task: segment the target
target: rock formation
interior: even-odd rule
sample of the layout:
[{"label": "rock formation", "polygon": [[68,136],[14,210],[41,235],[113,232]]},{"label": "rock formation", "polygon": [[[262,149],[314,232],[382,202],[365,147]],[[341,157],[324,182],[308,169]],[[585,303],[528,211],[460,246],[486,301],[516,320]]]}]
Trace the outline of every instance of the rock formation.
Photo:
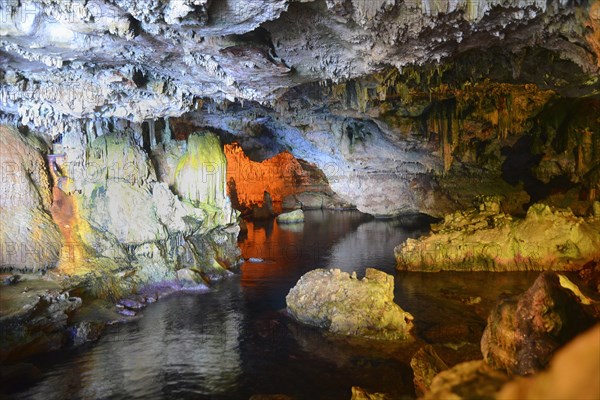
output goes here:
[{"label": "rock formation", "polygon": [[431,389],[421,400],[428,400],[467,399],[475,397],[480,398],[492,398],[505,400],[512,399],[594,399],[600,395],[600,367],[599,360],[600,326],[596,326],[578,336],[559,350],[553,357],[547,370],[525,378],[521,377],[511,378],[507,375],[490,367],[482,361],[473,361],[459,364],[437,375],[432,382]]},{"label": "rock formation", "polygon": [[1,162],[0,199],[0,268],[21,271],[35,271],[53,267],[58,261],[62,244],[60,232],[50,213],[52,198],[50,178],[45,166],[44,153],[48,151],[47,143],[40,137],[34,135],[22,136],[16,129],[0,125],[0,158]]},{"label": "rock formation", "polygon": [[286,297],[287,309],[292,317],[303,323],[325,329],[335,334],[363,336],[367,338],[393,340],[410,338],[410,332],[413,317],[394,303],[394,281],[393,277],[375,269],[367,268],[365,277],[360,280],[356,278],[355,274],[351,275],[338,269],[329,270],[319,269],[311,271],[304,275],[290,291]]},{"label": "rock formation", "polygon": [[592,302],[599,302],[600,298],[590,299],[582,295],[580,289],[565,276],[550,272],[546,272],[541,274],[529,290],[516,298],[502,299],[489,316],[488,323],[481,342],[481,347],[484,359],[488,365],[511,374],[526,375],[538,372],[547,366],[555,351],[561,346],[592,325],[594,318],[584,308]]},{"label": "rock formation", "polygon": [[446,400],[450,399],[457,400],[472,398],[493,398],[493,395],[498,392],[509,379],[507,375],[490,367],[480,360],[461,363],[436,375],[431,384],[430,389],[421,399],[424,400]]},{"label": "rock formation", "polygon": [[395,249],[399,269],[429,271],[449,270],[468,271],[494,271],[545,270],[549,269],[562,270],[577,269],[589,261],[600,258],[600,220],[592,216],[586,218],[574,216],[570,210],[557,210],[543,204],[536,204],[530,207],[525,218],[516,218],[501,212],[498,199],[484,199],[479,207],[446,215],[441,223],[432,226],[432,234],[418,239],[409,239]]},{"label": "rock formation", "polygon": [[434,377],[443,371],[448,369],[448,367],[444,361],[439,357],[431,345],[426,345],[418,350],[412,358],[410,364],[414,374],[414,382],[417,395],[421,396],[428,392]]},{"label": "rock formation", "polygon": [[[558,2],[512,0],[471,2],[320,0],[250,0],[146,2],[142,5],[128,0],[56,3],[38,0],[25,3],[9,1],[2,5],[0,96],[1,121],[42,132],[56,140],[67,131],[83,132],[99,126],[106,132],[109,124],[134,123],[145,130],[150,144],[155,143],[160,125],[210,128],[237,141],[249,154],[256,150],[271,157],[285,150],[319,168],[342,203],[357,206],[359,210],[383,217],[418,211],[440,216],[469,204],[477,194],[512,193],[523,203],[550,198],[558,205],[593,200],[600,194],[598,166],[598,100],[587,96],[599,91],[598,5],[592,2],[574,5]],[[549,189],[560,185],[558,194]]]},{"label": "rock formation", "polygon": [[557,352],[550,362],[549,368],[545,371],[528,378],[520,378],[505,384],[496,396],[498,400],[519,399],[554,399],[558,398],[587,399],[600,398],[600,347],[600,324],[580,335]]},{"label": "rock formation", "polygon": [[[272,218],[279,207],[293,209],[354,208],[377,217],[396,217],[419,212],[444,219],[427,237],[408,241],[395,251],[400,269],[435,271],[443,269],[496,271],[575,269],[600,258],[600,99],[600,5],[595,1],[453,0],[150,0],[26,1],[8,0],[0,3],[0,175],[0,269],[15,273],[45,273],[47,281],[61,285],[57,297],[74,290],[83,299],[131,300],[152,285],[203,290],[206,283],[230,274],[240,258],[237,242],[239,210],[259,218]],[[370,268],[362,281],[339,271],[316,270],[305,275],[288,296],[289,313],[302,322],[335,332],[384,339],[408,339],[411,317],[393,303],[393,278]],[[571,298],[547,276],[525,304],[551,306],[546,300]],[[51,325],[52,349],[72,310],[56,312],[57,323],[43,314],[69,302],[40,304],[40,323]],[[249,187],[232,161],[248,167],[263,183]],[[77,343],[96,333],[86,324],[69,327]],[[496,324],[506,324],[504,312],[518,310],[521,299],[497,309]],[[486,202],[478,209],[464,211],[482,196],[503,196],[501,201]],[[33,313],[14,320],[16,335]],[[119,313],[133,315],[137,311],[122,304]],[[471,377],[480,366],[470,365],[465,373]],[[549,358],[549,346],[543,349],[543,364]],[[541,366],[526,362],[525,372]],[[490,339],[503,336],[490,328]],[[539,332],[535,326],[518,327]]]},{"label": "rock formation", "polygon": [[296,210],[289,212],[283,213],[277,216],[277,222],[283,224],[299,223],[304,222],[304,214],[302,210]]}]

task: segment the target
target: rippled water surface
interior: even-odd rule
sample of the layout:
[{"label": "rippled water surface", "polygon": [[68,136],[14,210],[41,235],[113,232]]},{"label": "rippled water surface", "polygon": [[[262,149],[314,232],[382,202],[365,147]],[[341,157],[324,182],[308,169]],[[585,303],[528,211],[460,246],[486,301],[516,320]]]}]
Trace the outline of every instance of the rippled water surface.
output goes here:
[{"label": "rippled water surface", "polygon": [[23,392],[14,395],[20,399],[57,399],[62,398],[105,399],[246,399],[255,394],[285,394],[297,399],[349,399],[351,386],[361,386],[372,391],[387,392],[399,398],[414,396],[411,371],[407,361],[423,342],[448,343],[448,348],[459,348],[466,342],[476,343],[485,324],[485,317],[498,295],[517,293],[528,287],[536,275],[525,273],[500,274],[480,273],[396,273],[396,302],[414,315],[419,341],[400,345],[382,345],[370,342],[349,342],[294,323],[280,311],[285,308],[285,295],[303,273],[318,267],[329,268],[336,267],[361,274],[366,267],[375,267],[395,274],[393,248],[407,238],[422,235],[427,228],[424,224],[409,226],[395,220],[376,220],[356,212],[332,212],[312,211],[306,213],[306,221],[303,225],[278,226],[276,222],[248,223],[248,232],[239,238],[244,257],[259,257],[265,260],[261,263],[244,263],[238,275],[219,284],[207,293],[178,293],[147,307],[139,320],[109,328],[98,342],[78,350],[53,354],[35,361],[43,371],[42,379]]}]

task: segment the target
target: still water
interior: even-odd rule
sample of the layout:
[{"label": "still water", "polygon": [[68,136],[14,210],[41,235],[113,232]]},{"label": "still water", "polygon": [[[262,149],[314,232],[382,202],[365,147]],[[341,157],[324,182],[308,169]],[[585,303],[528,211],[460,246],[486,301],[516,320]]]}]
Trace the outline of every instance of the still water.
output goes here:
[{"label": "still water", "polygon": [[[208,293],[177,293],[145,308],[139,320],[109,328],[98,342],[80,349],[46,356],[36,361],[44,372],[41,380],[14,398],[25,399],[246,399],[255,394],[284,394],[296,399],[350,399],[351,386],[360,386],[369,390],[390,393],[396,398],[410,398],[414,396],[411,371],[408,363],[413,353],[424,343],[445,344],[449,350],[461,355],[472,351],[475,357],[485,318],[498,295],[522,292],[534,279],[536,274],[521,273],[503,274],[475,273],[394,273],[393,248],[407,238],[420,236],[429,229],[426,223],[408,223],[395,220],[376,220],[357,212],[309,211],[304,225],[278,226],[276,222],[248,223],[248,233],[239,236],[244,258],[259,257],[265,260],[260,263],[245,263],[235,277],[219,283]],[[396,302],[414,315],[418,340],[407,344],[382,344],[332,337],[292,322],[283,312],[286,294],[303,273],[318,267],[357,271],[360,277],[366,267],[375,267],[396,275]]]}]

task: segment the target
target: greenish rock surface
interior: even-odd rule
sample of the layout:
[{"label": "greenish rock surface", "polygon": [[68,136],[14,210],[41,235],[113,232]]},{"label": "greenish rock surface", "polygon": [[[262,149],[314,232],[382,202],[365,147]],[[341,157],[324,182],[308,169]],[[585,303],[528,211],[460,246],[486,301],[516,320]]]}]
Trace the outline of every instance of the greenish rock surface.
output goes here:
[{"label": "greenish rock surface", "polygon": [[224,207],[226,196],[226,159],[219,139],[216,135],[209,132],[191,134],[187,140],[187,150],[180,158],[175,171],[175,189],[184,198],[192,202],[208,204],[215,207]]},{"label": "greenish rock surface", "polygon": [[279,223],[286,224],[299,223],[304,222],[304,214],[302,210],[296,210],[294,211],[281,214],[276,218],[278,222]]},{"label": "greenish rock surface", "polygon": [[338,269],[317,269],[306,273],[290,291],[286,297],[287,309],[291,316],[300,322],[328,330],[333,333],[345,335],[354,335],[369,338],[390,340],[407,339],[411,337],[409,332],[412,327],[412,315],[402,310],[394,301],[394,277],[372,268],[367,268],[364,279],[357,279],[355,274],[351,275]]},{"label": "greenish rock surface", "polygon": [[436,271],[443,270],[476,271],[559,270],[577,269],[586,262],[600,257],[600,219],[593,217],[577,217],[569,210],[555,209],[545,204],[534,204],[528,210],[525,218],[517,218],[501,212],[499,198],[485,198],[477,208],[457,212],[447,215],[441,223],[432,226],[430,235],[417,239],[410,239],[394,249],[399,270]]}]

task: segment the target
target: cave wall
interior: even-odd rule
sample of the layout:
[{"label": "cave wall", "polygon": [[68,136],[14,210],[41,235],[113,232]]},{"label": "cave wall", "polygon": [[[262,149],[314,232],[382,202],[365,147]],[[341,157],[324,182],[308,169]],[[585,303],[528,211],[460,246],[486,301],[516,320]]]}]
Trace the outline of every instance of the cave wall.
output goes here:
[{"label": "cave wall", "polygon": [[262,206],[265,190],[269,193],[276,209],[280,209],[283,205],[284,201],[298,194],[309,192],[332,194],[324,174],[315,166],[297,159],[290,153],[286,151],[260,162],[252,161],[244,152],[243,148],[237,143],[225,145],[224,151],[227,161],[227,181],[228,193],[236,209],[251,209],[252,205]]},{"label": "cave wall", "polygon": [[[236,245],[237,231],[237,213],[232,209],[225,191],[226,160],[219,138],[208,131],[192,133],[187,140],[176,142],[163,135],[165,143],[154,143],[155,151],[146,152],[144,141],[144,128],[121,120],[118,124],[101,126],[83,126],[83,130],[66,132],[52,144],[41,142],[34,148],[36,137],[32,134],[26,136],[9,127],[2,126],[3,162],[15,167],[7,176],[16,182],[3,180],[2,222],[3,220],[2,268],[25,271],[54,269],[57,273],[81,277],[82,285],[102,296],[115,296],[132,291],[137,287],[161,281],[182,281],[186,284],[221,277],[238,262],[239,250]],[[17,254],[12,243],[42,248],[52,247],[43,253],[37,253],[40,259],[15,262],[14,257],[31,253],[22,251]],[[174,174],[166,181],[161,181],[154,165],[170,164]],[[197,272],[183,274],[182,270]]]},{"label": "cave wall", "polygon": [[1,163],[0,198],[0,269],[28,270],[35,271],[54,266],[59,258],[62,241],[59,229],[50,215],[50,209],[52,204],[51,183],[42,152],[47,151],[48,145],[43,139],[34,135],[23,135],[12,127],[0,125],[0,157]]},{"label": "cave wall", "polygon": [[[598,2],[494,1],[468,2],[317,0],[230,0],[197,4],[186,0],[167,2],[149,1],[143,6],[133,2],[5,2],[0,9],[5,18],[0,45],[0,119],[14,126],[26,126],[55,140],[67,132],[98,131],[100,137],[114,121],[125,121],[142,133],[129,134],[150,156],[158,180],[190,201],[207,200],[205,193],[177,182],[179,152],[200,155],[203,143],[182,151],[180,144],[158,143],[164,119],[183,120],[189,129],[174,133],[175,139],[187,139],[191,132],[207,127],[229,142],[234,137],[249,154],[262,153],[261,161],[285,151],[318,167],[342,202],[379,217],[419,211],[438,216],[472,204],[477,195],[505,194],[504,210],[521,214],[531,202],[543,200],[585,212],[589,201],[598,197],[598,96],[600,92],[599,29],[600,16]],[[207,155],[216,170],[204,174],[188,162],[183,174],[209,179],[219,189],[224,186],[220,155]],[[228,207],[223,193],[205,203]],[[70,159],[82,159],[81,145]]]}]

